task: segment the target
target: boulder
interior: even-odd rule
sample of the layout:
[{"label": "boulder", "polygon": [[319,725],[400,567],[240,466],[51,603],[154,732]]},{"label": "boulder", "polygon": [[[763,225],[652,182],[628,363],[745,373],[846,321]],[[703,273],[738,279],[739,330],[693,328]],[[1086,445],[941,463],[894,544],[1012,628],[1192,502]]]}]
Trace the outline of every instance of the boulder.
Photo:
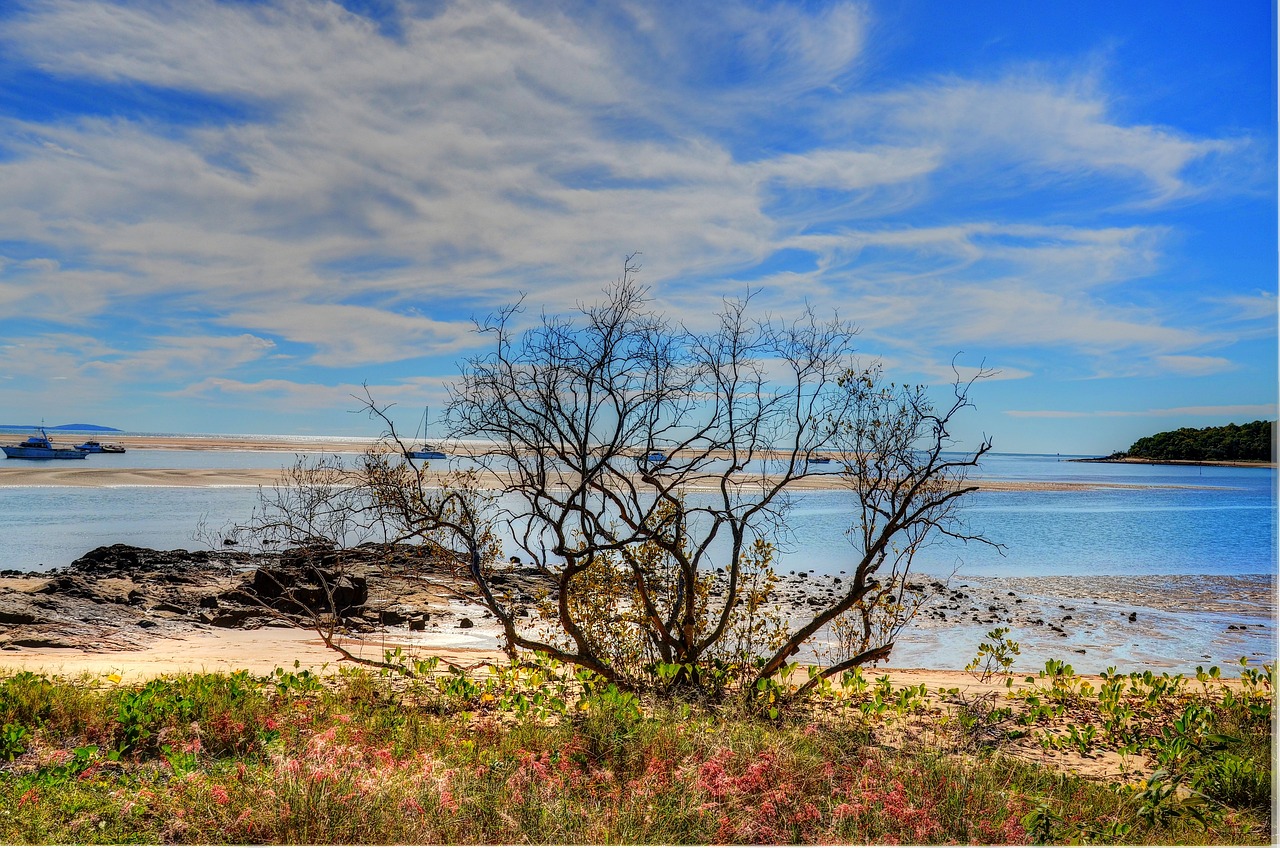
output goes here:
[{"label": "boulder", "polygon": [[337,573],[318,567],[286,567],[283,560],[277,568],[261,567],[255,571],[250,586],[246,588],[258,599],[278,610],[293,614],[314,614],[332,612],[341,615],[351,615],[368,601],[367,579],[359,575]]}]

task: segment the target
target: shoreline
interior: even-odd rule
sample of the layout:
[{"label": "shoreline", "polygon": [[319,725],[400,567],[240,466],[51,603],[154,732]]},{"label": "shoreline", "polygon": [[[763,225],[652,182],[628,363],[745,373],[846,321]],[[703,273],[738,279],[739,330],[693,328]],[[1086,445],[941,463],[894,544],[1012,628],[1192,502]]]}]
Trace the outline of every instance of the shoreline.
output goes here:
[{"label": "shoreline", "polygon": [[[296,673],[304,670],[320,676],[339,673],[341,667],[356,667],[324,646],[320,639],[308,631],[272,629],[268,639],[264,631],[232,631],[163,640],[144,650],[91,653],[61,649],[31,649],[0,653],[0,679],[17,672],[28,672],[71,679],[86,678],[105,680],[111,675],[119,675],[121,685],[139,684],[155,678],[188,674],[248,672],[259,677],[269,675],[278,667]],[[889,676],[895,687],[926,685],[931,692],[953,688],[972,694],[1006,692],[1003,675],[984,681],[961,669],[867,666],[862,672],[869,677]],[[439,657],[442,663],[467,668],[506,664],[507,658],[501,651],[461,647],[443,647],[421,652],[417,655]],[[357,655],[381,660],[383,647],[394,648],[400,643],[347,642],[343,645]],[[1014,672],[1013,679],[1019,683],[1029,673]],[[1097,674],[1080,674],[1085,678],[1096,678]]]},{"label": "shoreline", "polygon": [[[55,460],[40,461],[9,460],[0,462],[0,487],[179,487],[183,488],[276,486],[285,475],[281,467],[231,469],[221,468],[116,468],[86,465]],[[1079,481],[991,480],[971,478],[965,483],[976,486],[978,492],[1064,492],[1099,490],[1214,489],[1222,487],[1203,485]],[[793,481],[787,488],[810,491],[838,491],[846,487],[837,473],[823,473]],[[428,467],[423,472],[428,487],[437,488],[446,482],[451,472]],[[483,488],[498,489],[501,483],[498,475],[485,471],[479,476]],[[717,489],[716,478],[707,477],[708,484],[701,487],[695,479],[686,487],[691,491]],[[742,477],[740,484],[744,486],[757,485],[773,478],[754,475]]]},{"label": "shoreline", "polygon": [[[1002,626],[1023,648],[1015,666],[1018,674],[1036,673],[1050,659],[1073,663],[1082,673],[1097,674],[1109,667],[1192,673],[1197,665],[1218,665],[1230,673],[1242,655],[1255,665],[1276,660],[1275,576],[1266,573],[1209,579],[1195,575],[1004,577],[958,574],[943,582],[922,572],[915,579],[928,600],[898,639],[888,669],[962,673],[992,629]],[[99,673],[161,674],[188,671],[247,669],[261,675],[297,661],[313,670],[339,665],[339,659],[308,626],[281,626],[280,617],[239,597],[245,580],[253,583],[252,559],[240,553],[161,552],[119,545],[91,551],[70,567],[40,573],[0,573],[0,668],[41,669],[64,674]],[[432,568],[415,576],[384,571],[380,560],[369,560],[351,571],[367,578],[368,597],[350,620],[354,630],[341,641],[349,651],[374,661],[398,647],[422,657],[437,656],[459,666],[503,660],[501,630],[485,609],[469,600],[458,575]],[[839,579],[828,575],[780,575],[777,602],[786,617],[802,622],[812,599],[829,597]],[[831,635],[821,632],[801,662],[811,662]],[[508,585],[532,592],[514,571]]]},{"label": "shoreline", "polygon": [[[82,461],[46,461],[0,460],[0,487],[25,486],[123,487],[130,486],[176,487],[275,486],[282,477],[282,465],[258,468],[220,469],[109,467],[97,463],[114,463],[117,455],[101,454]],[[193,436],[130,434],[126,435],[101,434],[98,439],[130,449],[183,452],[230,451],[272,454],[360,453],[378,440],[371,437],[315,437]],[[976,476],[965,482],[978,486],[978,492],[1061,492],[1099,490],[1210,489],[1219,487],[1148,483],[1141,484],[1101,481],[985,480]],[[1088,463],[1160,464],[1276,468],[1276,463],[1214,462],[1162,462],[1135,459],[1083,458],[1062,461]],[[791,488],[802,490],[840,490],[839,472],[819,472],[791,483]],[[439,486],[448,472],[431,468],[424,462],[430,486]],[[759,482],[760,476],[743,477],[743,484]],[[701,488],[695,481],[688,487],[693,490]],[[496,475],[490,485],[496,487]]]}]

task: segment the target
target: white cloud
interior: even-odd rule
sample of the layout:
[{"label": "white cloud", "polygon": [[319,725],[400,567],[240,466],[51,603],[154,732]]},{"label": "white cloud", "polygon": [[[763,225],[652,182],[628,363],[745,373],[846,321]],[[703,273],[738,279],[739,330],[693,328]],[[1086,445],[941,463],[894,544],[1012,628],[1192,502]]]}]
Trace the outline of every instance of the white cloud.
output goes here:
[{"label": "white cloud", "polygon": [[[268,385],[242,369],[291,344],[304,345],[315,367],[370,369],[420,355],[461,352],[472,339],[462,318],[506,303],[519,290],[552,312],[571,308],[613,277],[623,254],[640,249],[660,304],[693,323],[709,321],[722,295],[762,283],[761,308],[786,315],[805,297],[863,325],[868,341],[913,363],[937,363],[955,350],[1053,349],[1108,368],[1115,356],[1189,374],[1221,371],[1227,360],[1194,352],[1229,337],[1170,304],[1113,299],[1113,292],[1162,270],[1172,235],[1149,219],[1109,226],[1090,215],[976,214],[966,202],[973,192],[1012,196],[1050,184],[1108,184],[1088,210],[1165,202],[1221,186],[1210,163],[1242,154],[1243,142],[1121,122],[1103,83],[1038,73],[983,81],[945,77],[859,88],[872,17],[863,5],[630,5],[625,26],[600,9],[575,13],[477,0],[444,3],[430,15],[404,4],[397,39],[334,3],[119,3],[49,0],[7,19],[0,47],[55,78],[134,86],[225,103],[227,116],[186,124],[154,113],[0,123],[8,155],[0,164],[0,232],[36,247],[41,258],[0,261],[0,303],[12,314],[76,327],[76,339],[50,337],[39,358],[63,373],[142,374],[220,388]],[[148,311],[160,323],[204,316],[189,352],[165,330],[95,352],[79,338],[93,322]],[[801,144],[755,143],[752,128],[764,122],[796,121]],[[813,269],[754,273],[781,250],[811,254]],[[1248,315],[1274,314],[1274,295],[1230,304]],[[371,272],[361,269],[368,257],[396,260]],[[1027,368],[1008,368],[1005,379],[1029,377]]]},{"label": "white cloud", "polygon": [[[1166,201],[1202,190],[1204,176],[1191,177],[1190,169],[1244,151],[1244,139],[1196,139],[1169,128],[1146,125],[1122,125],[1111,117],[1109,99],[1094,79],[1085,77],[1067,83],[1043,79],[1035,68],[1019,68],[1017,74],[991,83],[946,77],[886,94],[878,103],[883,117],[907,139],[929,138],[945,144],[953,162],[968,160],[971,167],[1008,169],[1010,157],[1024,167],[1019,176],[1034,184],[1045,179],[1078,180],[1089,175],[1108,175],[1144,184],[1149,200]],[[1225,176],[1209,168],[1209,178]]]},{"label": "white cloud", "polygon": [[217,377],[209,377],[165,394],[169,397],[215,401],[231,399],[258,402],[268,401],[307,410],[323,410],[344,409],[355,412],[364,409],[369,398],[388,411],[402,428],[406,422],[420,422],[423,407],[434,403],[438,409],[446,400],[441,377],[418,378],[397,383],[363,384],[346,383],[328,384],[277,379],[246,381]]},{"label": "white cloud", "polygon": [[1250,419],[1267,418],[1275,418],[1277,413],[1277,404],[1271,403],[1210,406],[1188,406],[1162,409],[1077,411],[1059,410],[1007,410],[1004,414],[1017,418],[1066,418],[1187,416],[1238,417]]},{"label": "white cloud", "polygon": [[255,326],[318,349],[311,361],[318,365],[342,367],[355,363],[390,362],[432,354],[456,351],[471,339],[472,329],[469,323],[446,323],[419,316],[393,313],[385,310],[359,306],[294,304],[290,305],[263,304],[259,307],[227,315],[220,321],[231,326]]},{"label": "white cloud", "polygon": [[1162,355],[1155,357],[1155,361],[1159,366],[1172,373],[1189,376],[1204,376],[1231,370],[1237,367],[1231,360],[1222,357],[1185,355]]}]

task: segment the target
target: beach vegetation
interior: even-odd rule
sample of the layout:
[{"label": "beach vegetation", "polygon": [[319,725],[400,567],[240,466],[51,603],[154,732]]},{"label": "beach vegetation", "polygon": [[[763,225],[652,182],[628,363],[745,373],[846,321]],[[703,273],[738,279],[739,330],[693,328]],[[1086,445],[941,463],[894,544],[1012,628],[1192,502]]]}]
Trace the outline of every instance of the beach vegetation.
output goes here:
[{"label": "beach vegetation", "polygon": [[[973,843],[998,844],[1266,844],[1271,838],[1271,667],[1247,668],[1254,676],[1194,682],[1179,675],[1109,672],[1103,680],[1081,678],[1061,664],[1014,689],[986,689],[987,723],[1014,727],[1031,699],[1055,687],[1077,695],[1068,715],[1034,714],[1032,730],[1073,738],[1071,744],[1044,750],[1015,735],[985,734],[979,746],[961,716],[973,713],[973,694],[866,676],[860,668],[823,681],[804,702],[788,701],[773,718],[745,706],[632,693],[580,667],[543,654],[533,662],[468,671],[417,659],[418,674],[348,665],[325,675],[279,669],[271,675],[177,675],[133,683],[100,678],[2,677],[0,726],[26,722],[21,751],[0,763],[0,841],[7,843],[502,844]],[[1132,706],[1134,730],[1116,737],[1099,729],[1118,698]],[[811,675],[796,669],[774,684],[793,692]],[[38,683],[46,697],[36,713],[21,696]]]}]

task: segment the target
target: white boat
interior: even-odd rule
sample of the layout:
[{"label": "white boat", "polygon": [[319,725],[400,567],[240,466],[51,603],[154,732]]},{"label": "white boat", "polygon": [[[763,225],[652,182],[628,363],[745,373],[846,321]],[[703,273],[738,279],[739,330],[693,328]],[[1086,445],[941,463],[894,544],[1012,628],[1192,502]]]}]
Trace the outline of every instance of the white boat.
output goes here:
[{"label": "white boat", "polygon": [[84,459],[88,452],[77,448],[58,448],[53,446],[43,428],[40,428],[40,436],[31,436],[25,441],[17,445],[0,446],[7,458],[42,460],[47,459]]}]

